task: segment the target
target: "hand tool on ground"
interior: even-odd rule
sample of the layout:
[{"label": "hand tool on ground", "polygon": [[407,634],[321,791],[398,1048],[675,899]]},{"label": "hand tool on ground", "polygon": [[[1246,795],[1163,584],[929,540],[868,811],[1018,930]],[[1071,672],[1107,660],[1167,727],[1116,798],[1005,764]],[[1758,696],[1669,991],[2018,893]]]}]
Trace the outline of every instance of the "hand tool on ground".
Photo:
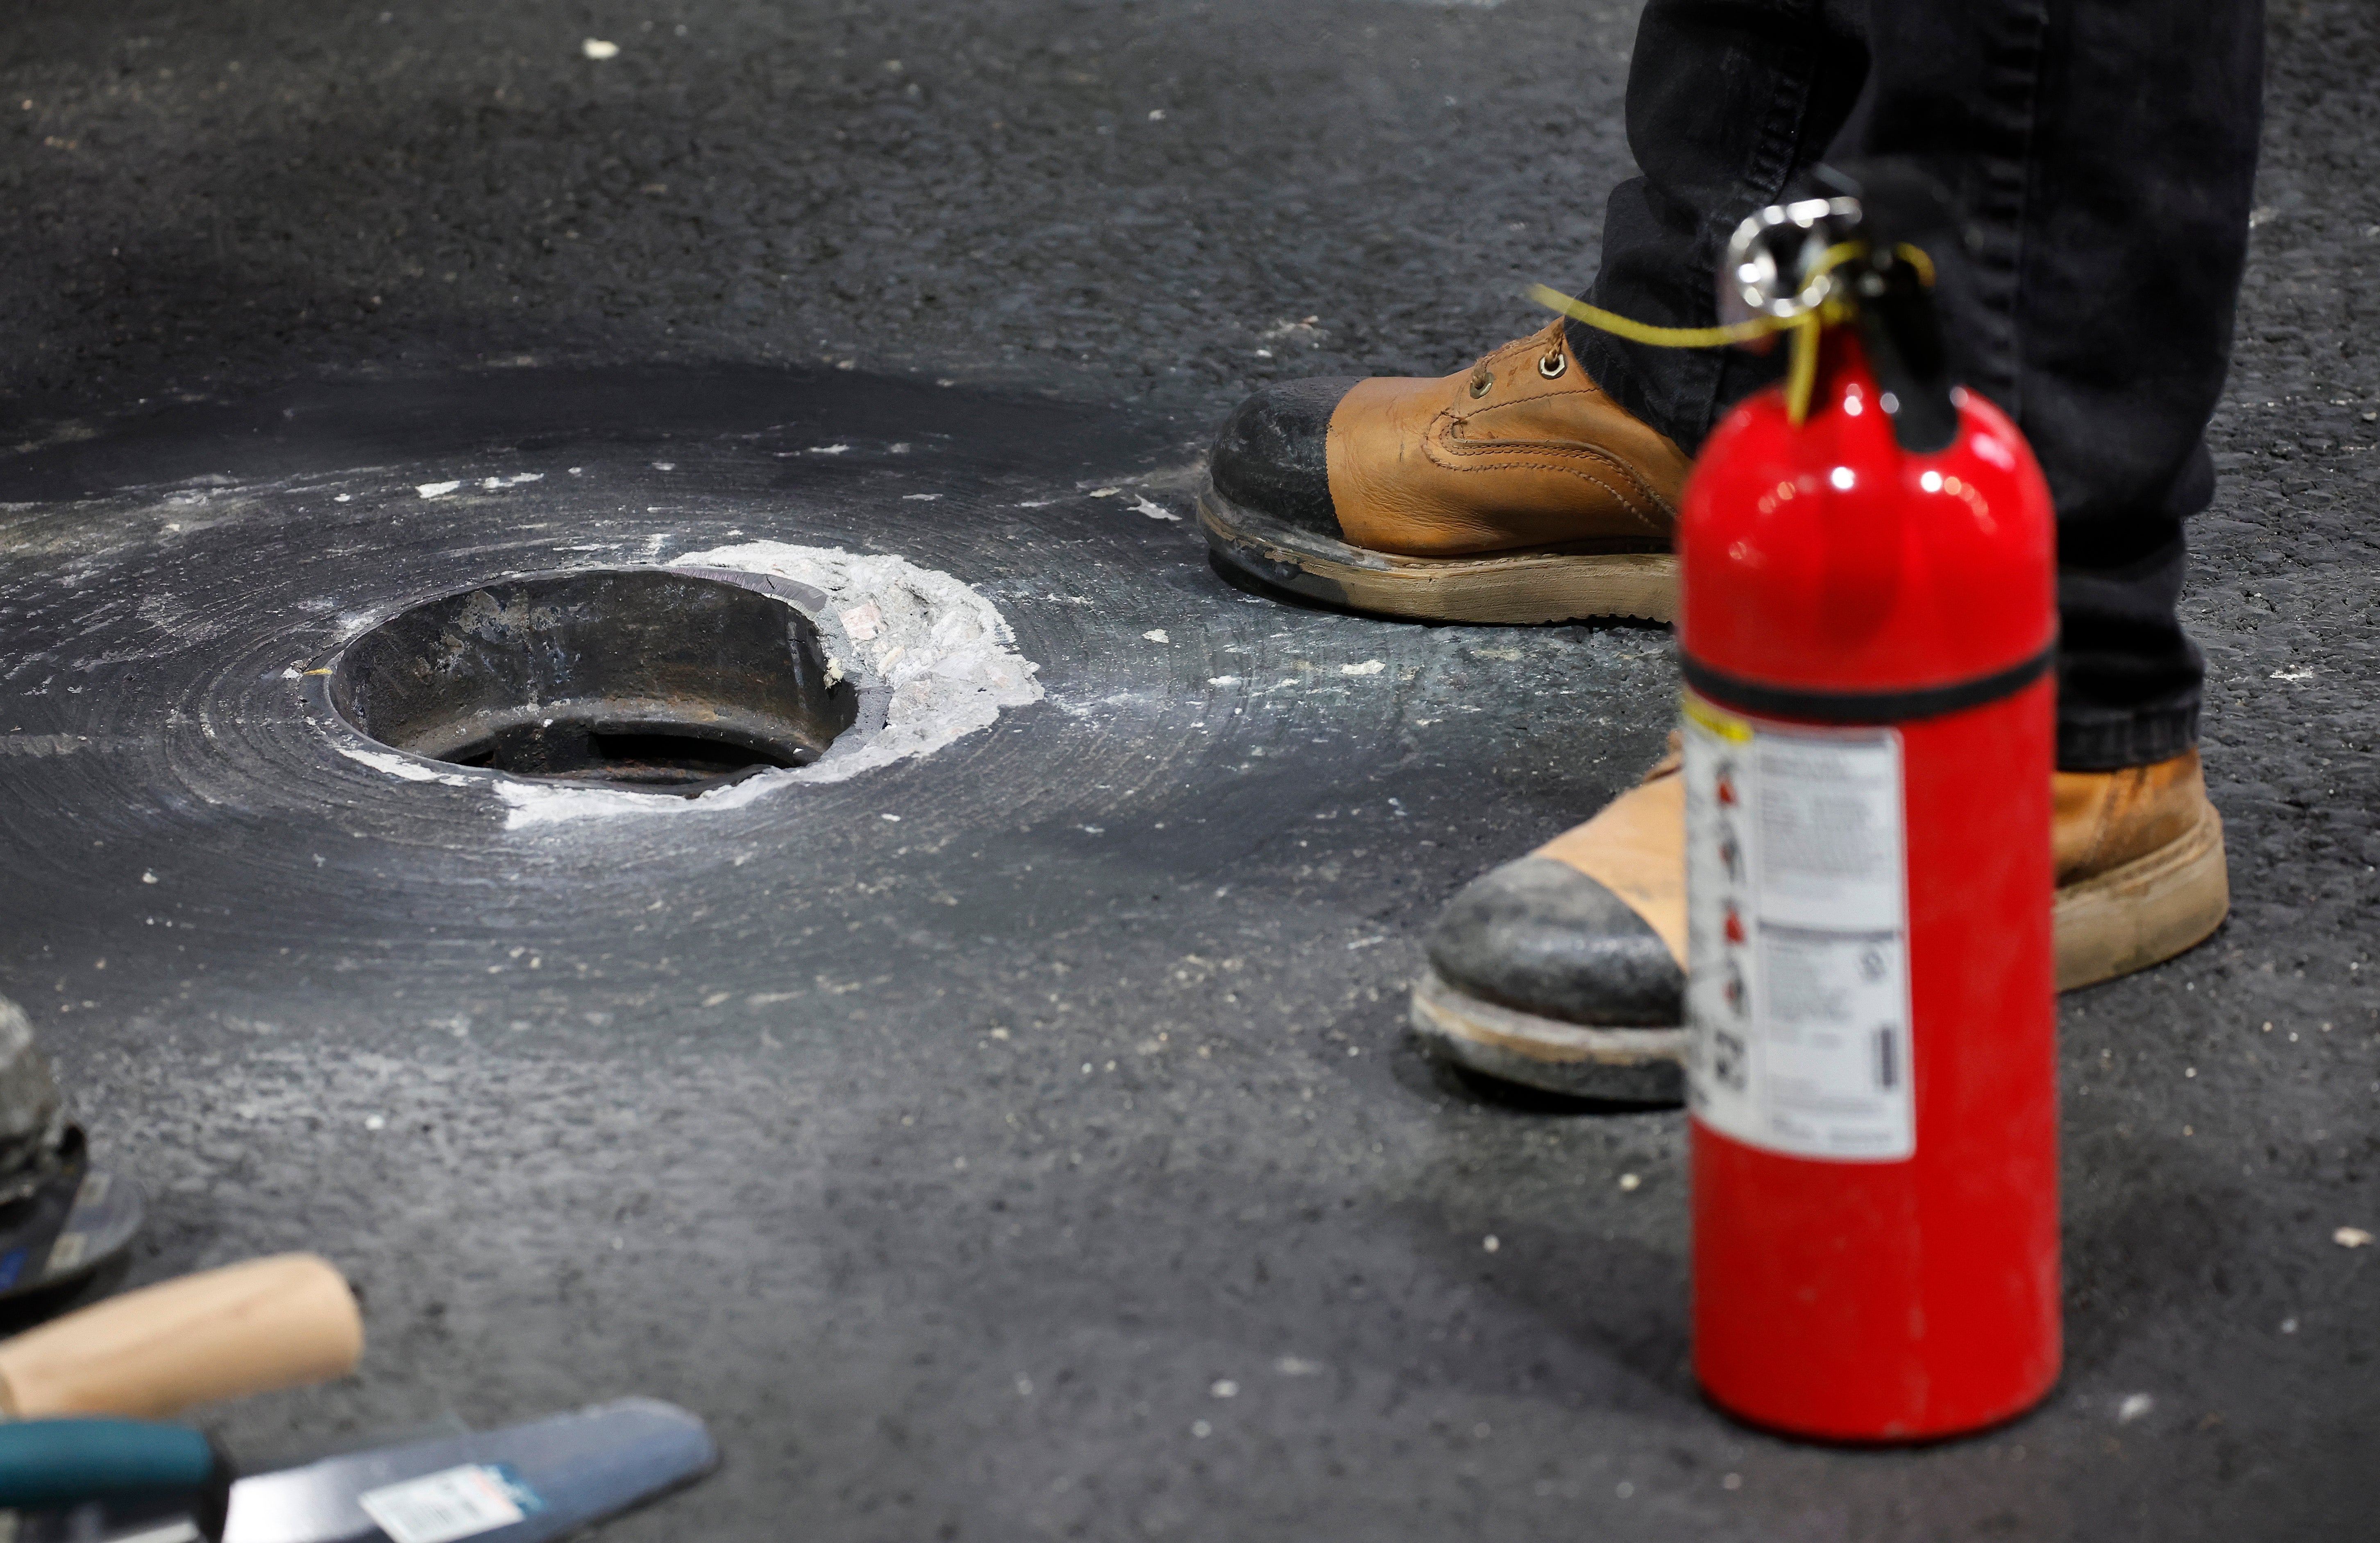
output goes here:
[{"label": "hand tool on ground", "polygon": [[292,1254],[255,1259],[143,1288],[59,1318],[0,1344],[0,1415],[18,1420],[72,1415],[103,1415],[147,1418],[171,1415],[198,1403],[325,1380],[352,1371],[363,1350],[362,1326],[353,1293],[336,1269],[314,1255]]},{"label": "hand tool on ground", "polygon": [[140,1230],[146,1210],[140,1188],[122,1173],[91,1160],[82,1128],[68,1124],[50,1164],[40,1173],[23,1175],[0,1186],[0,1304],[73,1286],[123,1254]]},{"label": "hand tool on ground", "polygon": [[16,1543],[536,1543],[571,1533],[699,1477],[718,1464],[717,1447],[698,1416],[664,1402],[634,1397],[504,1428],[331,1457],[297,1467],[240,1477],[205,1435],[181,1427],[117,1420],[53,1420],[0,1428],[0,1504],[20,1507]]},{"label": "hand tool on ground", "polygon": [[50,1063],[36,1043],[29,1017],[13,1002],[0,997],[0,1304],[65,1288],[87,1277],[122,1254],[139,1230],[144,1211],[139,1189],[120,1174],[91,1161],[83,1129],[67,1120]]}]

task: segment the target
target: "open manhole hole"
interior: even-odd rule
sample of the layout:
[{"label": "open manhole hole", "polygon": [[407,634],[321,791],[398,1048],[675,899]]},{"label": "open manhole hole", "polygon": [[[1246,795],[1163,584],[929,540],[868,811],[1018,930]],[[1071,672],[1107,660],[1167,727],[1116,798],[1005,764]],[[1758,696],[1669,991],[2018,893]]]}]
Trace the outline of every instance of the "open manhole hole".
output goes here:
[{"label": "open manhole hole", "polygon": [[350,725],[380,743],[428,759],[560,784],[691,796],[762,772],[814,762],[857,717],[858,696],[849,682],[833,679],[815,623],[790,603],[741,585],[666,570],[615,570],[515,577],[411,607],[355,640],[333,665],[331,704]]}]

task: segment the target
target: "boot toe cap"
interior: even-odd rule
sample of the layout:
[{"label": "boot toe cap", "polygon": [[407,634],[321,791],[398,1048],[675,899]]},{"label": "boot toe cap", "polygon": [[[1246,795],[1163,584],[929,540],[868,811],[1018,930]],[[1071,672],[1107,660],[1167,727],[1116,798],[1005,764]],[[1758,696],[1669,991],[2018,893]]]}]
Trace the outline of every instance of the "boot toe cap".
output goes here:
[{"label": "boot toe cap", "polygon": [[1550,1018],[1591,1026],[1673,1026],[1682,1021],[1684,974],[1659,936],[1636,912],[1604,885],[1560,861],[1532,856],[1503,864],[1468,885],[1447,905],[1427,943],[1429,957],[1442,978],[1458,989],[1498,1004]]},{"label": "boot toe cap", "polygon": [[1330,497],[1326,447],[1330,420],[1340,401],[1356,383],[1354,379],[1321,378],[1281,383],[1267,386],[1240,405],[1224,422],[1211,452],[1209,470],[1216,492],[1230,501],[1333,540],[1343,539]]}]

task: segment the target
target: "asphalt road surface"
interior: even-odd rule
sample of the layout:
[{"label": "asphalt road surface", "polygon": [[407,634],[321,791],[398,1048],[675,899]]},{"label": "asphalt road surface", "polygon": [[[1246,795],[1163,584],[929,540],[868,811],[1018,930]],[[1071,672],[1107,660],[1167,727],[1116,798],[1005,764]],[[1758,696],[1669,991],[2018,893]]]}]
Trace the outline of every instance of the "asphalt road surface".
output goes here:
[{"label": "asphalt road surface", "polygon": [[[323,1251],[364,1286],[372,1346],[354,1379],[208,1413],[234,1449],[261,1454],[455,1415],[482,1425],[638,1392],[705,1414],[729,1455],[713,1478],[605,1532],[627,1539],[2362,1537],[2380,1511],[2380,1249],[2336,1240],[2378,1231],[2380,565],[2378,14],[2356,0],[2276,8],[2265,152],[2233,384],[2212,427],[2223,476],[2184,608],[2210,659],[2209,785],[2229,828],[2233,919],[2185,959],[2063,1002],[2069,1369],[2045,1407],[2002,1430],[1916,1452],[1817,1449],[1738,1427],[1700,1401],[1686,1367],[1682,1118],[1500,1097],[1435,1072],[1404,1041],[1401,1002],[1435,907],[1467,878],[1585,817],[1658,752],[1677,678],[1661,628],[1395,626],[1243,593],[1209,569],[1186,516],[1189,470],[1215,418],[1255,383],[1300,373],[1440,372],[1537,323],[1519,287],[1589,277],[1602,194],[1628,167],[1619,120],[1631,6],[1392,0],[291,6],[19,0],[0,37],[0,989],[31,1010],[99,1143],[152,1187],[156,1217],[135,1281],[294,1246]],[[743,541],[890,555],[969,583],[1002,611],[1043,696],[930,755],[710,810],[528,820],[481,779],[413,781],[351,756],[310,671],[396,607],[515,571],[666,563]]]}]

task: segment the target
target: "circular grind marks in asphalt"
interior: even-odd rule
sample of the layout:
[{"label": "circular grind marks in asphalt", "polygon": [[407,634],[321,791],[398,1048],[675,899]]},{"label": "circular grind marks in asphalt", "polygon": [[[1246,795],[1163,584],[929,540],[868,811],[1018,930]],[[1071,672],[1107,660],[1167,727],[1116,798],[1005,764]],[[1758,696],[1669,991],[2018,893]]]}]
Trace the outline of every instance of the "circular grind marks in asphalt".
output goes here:
[{"label": "circular grind marks in asphalt", "polygon": [[[390,987],[454,990],[457,1012],[504,988],[465,940],[528,929],[572,979],[795,993],[892,971],[892,1001],[924,984],[877,936],[791,945],[814,911],[903,917],[922,937],[1046,940],[1178,890],[1286,881],[1288,897],[1335,900],[1350,939],[1372,945],[1418,868],[1467,875],[1480,854],[1417,858],[1410,826],[1439,772],[1466,784],[1487,764],[1526,777],[1533,750],[1588,798],[1658,753],[1661,703],[1612,711],[1661,687],[1667,638],[1656,629],[1512,631],[1390,626],[1240,594],[1212,573],[1188,517],[1187,479],[1147,425],[833,375],[813,384],[756,372],[721,382],[489,379],[377,414],[369,391],[325,405],[267,405],[243,423],[158,424],[20,462],[11,493],[141,480],[139,489],[18,514],[8,531],[1,717],[13,787],[6,831],[42,893],[19,937],[122,922],[177,929],[217,974],[250,952],[275,962],[277,995],[324,965],[347,977],[388,959]],[[873,713],[817,765],[689,801],[608,792],[578,797],[377,747],[329,711],[328,673],[345,647],[409,607],[526,575],[643,568],[787,583],[805,594]],[[410,461],[385,424],[410,408],[448,424]],[[1212,907],[1236,927],[1271,927],[1270,905],[1251,896]],[[1512,663],[1541,651],[1554,673],[1510,691]],[[139,963],[124,958],[107,982],[120,1010]],[[951,699],[906,712],[900,701],[941,686]],[[1556,786],[1553,819],[1578,807]]]}]

